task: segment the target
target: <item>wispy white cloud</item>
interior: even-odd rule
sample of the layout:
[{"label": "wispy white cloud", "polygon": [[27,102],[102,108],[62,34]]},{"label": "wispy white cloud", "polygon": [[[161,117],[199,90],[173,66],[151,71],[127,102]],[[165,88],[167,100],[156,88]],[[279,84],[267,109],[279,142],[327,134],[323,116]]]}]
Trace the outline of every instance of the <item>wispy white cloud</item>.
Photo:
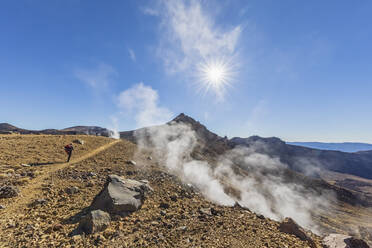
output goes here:
[{"label": "wispy white cloud", "polygon": [[147,15],[155,16],[159,16],[160,13],[159,12],[157,8],[158,7],[153,7],[147,6],[143,8],[142,7],[142,12]]},{"label": "wispy white cloud", "polygon": [[199,64],[201,61],[216,57],[233,56],[236,51],[237,42],[241,32],[241,26],[234,27],[229,30],[223,30],[216,25],[214,17],[203,8],[199,1],[194,0],[189,2],[183,1],[163,1],[164,11],[161,15],[162,21],[162,27],[165,31],[163,37],[163,45],[160,50],[172,57],[164,56],[163,58],[168,70],[172,72],[182,71],[192,68],[194,64]]},{"label": "wispy white cloud", "polygon": [[132,49],[128,48],[128,52],[130,57],[133,62],[136,62],[136,55],[134,51]]},{"label": "wispy white cloud", "polygon": [[150,126],[154,125],[163,124],[168,121],[169,121],[173,114],[166,108],[158,106],[158,95],[157,91],[150,87],[145,85],[141,82],[126,90],[120,93],[118,97],[118,105],[122,110],[128,112],[129,116],[134,116],[138,128],[139,127]]},{"label": "wispy white cloud", "polygon": [[159,1],[156,7],[150,8],[157,10],[157,16],[161,19],[160,32],[160,42],[157,54],[163,60],[166,72],[172,74],[181,73],[188,78],[197,74],[198,66],[211,60],[223,60],[231,62],[236,58],[238,43],[242,30],[241,26],[239,25],[228,28],[224,28],[216,24],[216,16],[205,7],[197,0],[189,1]]},{"label": "wispy white cloud", "polygon": [[111,80],[111,77],[115,76],[117,73],[113,67],[104,63],[100,63],[97,67],[88,69],[76,69],[74,73],[77,78],[88,85],[94,89],[100,90],[101,89],[105,89],[109,84]]}]

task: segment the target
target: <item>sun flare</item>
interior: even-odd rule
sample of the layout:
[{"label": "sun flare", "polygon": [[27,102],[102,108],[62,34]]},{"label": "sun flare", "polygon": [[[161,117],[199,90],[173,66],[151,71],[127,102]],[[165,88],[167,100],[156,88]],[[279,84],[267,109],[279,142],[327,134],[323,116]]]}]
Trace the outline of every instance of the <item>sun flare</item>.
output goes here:
[{"label": "sun flare", "polygon": [[219,84],[223,82],[225,78],[226,72],[225,68],[223,66],[219,65],[214,65],[207,68],[206,69],[205,73],[208,80],[209,81],[213,84]]},{"label": "sun flare", "polygon": [[225,89],[231,82],[232,78],[232,74],[233,74],[231,65],[226,60],[221,59],[217,60],[212,60],[205,62],[199,66],[198,71],[199,69],[199,75],[198,75],[201,86],[206,91],[212,90],[219,97],[223,97]]}]

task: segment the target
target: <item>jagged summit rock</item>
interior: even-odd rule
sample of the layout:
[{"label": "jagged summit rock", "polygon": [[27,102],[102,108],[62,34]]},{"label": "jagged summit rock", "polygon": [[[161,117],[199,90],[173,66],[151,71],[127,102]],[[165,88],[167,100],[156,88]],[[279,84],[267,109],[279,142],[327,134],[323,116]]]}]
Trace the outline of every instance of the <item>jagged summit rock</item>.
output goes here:
[{"label": "jagged summit rock", "polygon": [[210,131],[202,124],[191,117],[182,113],[175,117],[174,119],[163,125],[152,127],[146,127],[131,131],[120,132],[120,137],[126,139],[135,143],[137,143],[136,137],[136,133],[146,133],[146,131],[157,127],[165,127],[168,125],[180,124],[184,124],[188,126],[196,133],[196,137],[199,145],[200,150],[192,155],[197,159],[203,159],[205,155],[215,158],[219,155],[232,148],[232,145],[226,137],[222,137]]},{"label": "jagged summit rock", "polygon": [[151,191],[151,187],[144,181],[138,181],[130,179],[124,179],[119,176],[115,175],[109,175],[103,189],[94,199],[91,205],[91,209],[100,209],[114,215],[126,216],[131,213],[139,209],[142,205],[145,199],[146,192]]},{"label": "jagged summit rock", "polygon": [[201,125],[200,122],[196,121],[196,120],[189,116],[184,114],[185,113],[182,113],[180,114],[174,118],[171,122],[173,121],[174,122],[181,122],[193,124],[197,124]]}]

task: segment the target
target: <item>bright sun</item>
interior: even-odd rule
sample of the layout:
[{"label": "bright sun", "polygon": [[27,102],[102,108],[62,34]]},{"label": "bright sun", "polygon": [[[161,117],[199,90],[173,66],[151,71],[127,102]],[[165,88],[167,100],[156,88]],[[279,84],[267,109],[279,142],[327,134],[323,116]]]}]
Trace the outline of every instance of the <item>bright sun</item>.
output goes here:
[{"label": "bright sun", "polygon": [[219,65],[216,65],[206,68],[206,76],[210,82],[214,84],[218,84],[222,83],[225,77],[226,72],[224,67],[221,66]]},{"label": "bright sun", "polygon": [[218,97],[223,97],[225,89],[230,83],[232,79],[232,69],[230,65],[227,61],[221,59],[219,60],[211,60],[204,63],[200,65],[198,69],[199,71],[199,80],[202,84],[202,88],[205,88],[206,91],[211,90],[215,92]]}]

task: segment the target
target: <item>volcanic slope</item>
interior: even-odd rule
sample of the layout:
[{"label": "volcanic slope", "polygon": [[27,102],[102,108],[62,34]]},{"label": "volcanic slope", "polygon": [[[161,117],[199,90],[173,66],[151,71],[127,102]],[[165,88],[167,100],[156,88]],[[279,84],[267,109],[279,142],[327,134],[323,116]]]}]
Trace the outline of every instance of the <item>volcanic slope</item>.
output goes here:
[{"label": "volcanic slope", "polygon": [[[320,228],[323,234],[334,233],[339,233],[351,235],[366,240],[372,246],[372,198],[363,191],[361,192],[354,191],[342,185],[328,183],[320,178],[308,177],[289,168],[281,172],[284,180],[307,189],[316,192],[327,192],[328,199],[326,199],[329,203],[326,209],[318,208],[312,209],[312,219]],[[208,161],[212,167],[216,164],[219,156],[234,148],[237,144],[229,140],[219,136],[209,131],[203,124],[184,114],[181,114],[172,121],[167,124],[161,126],[139,129],[134,131],[120,132],[121,137],[136,142],[136,135],[143,133],[151,133],[151,128],[162,129],[166,125],[172,125],[173,122],[188,125],[196,134],[199,145],[196,146],[191,155],[195,159],[204,161]],[[250,172],[238,166],[240,165],[235,163],[234,170],[238,175],[247,176]],[[281,154],[279,149],[274,149],[275,153],[263,151],[262,154],[266,154],[273,158],[280,158],[281,155],[286,154],[285,151]],[[253,141],[257,139],[259,144],[257,147],[265,148],[267,146],[262,146],[262,138],[253,135],[249,140]],[[224,184],[227,191],[232,193],[240,191],[240,188],[231,188],[228,184]],[[276,138],[269,138],[268,140],[275,144],[279,142],[279,148],[283,142]],[[274,145],[268,144],[268,149]],[[254,142],[249,145],[256,145]],[[286,165],[286,160],[282,162]],[[148,138],[145,134],[143,137]],[[303,157],[298,157],[299,160]]]},{"label": "volcanic slope", "polygon": [[[136,154],[136,145],[126,140],[116,141],[108,138],[84,136],[86,147],[93,147],[83,155],[76,150],[71,164],[47,165],[36,167],[16,167],[11,171],[5,172],[9,175],[22,174],[34,168],[39,172],[21,187],[21,195],[8,199],[0,199],[0,204],[6,207],[0,211],[0,247],[89,247],[93,246],[108,247],[309,247],[309,243],[294,236],[280,232],[278,222],[265,218],[240,207],[226,207],[218,206],[204,199],[198,191],[192,187],[184,184],[161,168],[155,158],[150,160],[146,153]],[[105,231],[90,235],[68,235],[77,227],[79,219],[86,213],[95,195],[101,190],[108,174],[116,174],[126,178],[148,180],[154,191],[148,195],[141,209],[126,217],[115,217]],[[6,161],[7,165],[18,165],[23,159],[7,157]],[[48,144],[57,137],[51,136],[39,136],[39,141]],[[213,208],[214,215],[205,214],[203,208]],[[58,160],[59,156],[53,157],[55,153],[49,153],[47,160]],[[320,248],[320,237],[312,235],[314,241]],[[75,194],[67,194],[67,188],[75,187]],[[135,154],[137,166],[125,162],[133,159]],[[73,135],[61,138],[64,144],[67,139],[74,139]],[[18,149],[26,151],[28,147],[20,148],[23,142],[18,142]],[[5,151],[10,153],[11,146],[4,146]],[[24,190],[32,185],[36,185],[32,191]],[[21,201],[22,197],[28,201]]]}]

